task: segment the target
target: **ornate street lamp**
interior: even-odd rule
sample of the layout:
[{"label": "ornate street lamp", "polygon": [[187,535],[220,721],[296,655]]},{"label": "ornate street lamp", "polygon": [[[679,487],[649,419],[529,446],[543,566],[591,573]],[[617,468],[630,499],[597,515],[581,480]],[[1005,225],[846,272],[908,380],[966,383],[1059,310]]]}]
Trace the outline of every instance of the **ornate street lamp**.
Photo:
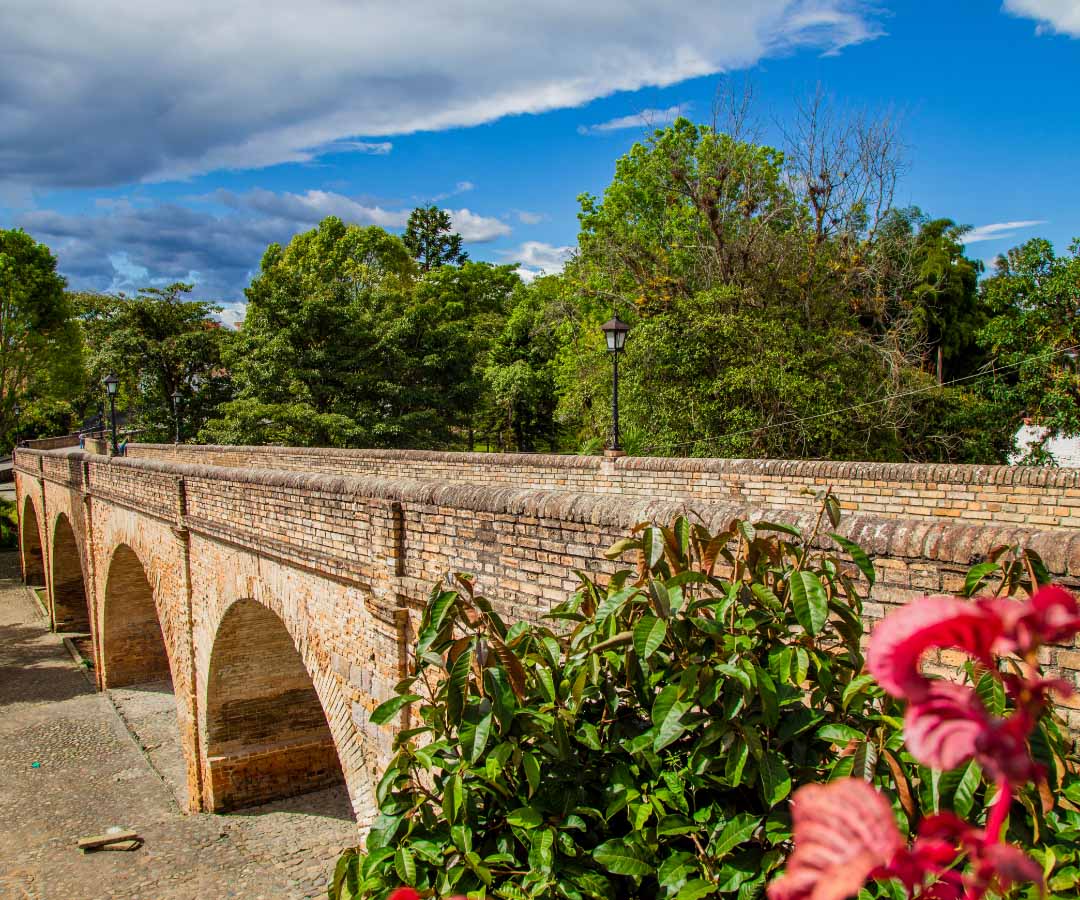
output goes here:
[{"label": "ornate street lamp", "polygon": [[173,392],[171,396],[173,407],[175,426],[175,443],[179,445],[180,439],[180,426],[179,405],[181,398],[181,393],[178,389]]},{"label": "ornate street lamp", "polygon": [[620,444],[618,396],[618,365],[619,357],[624,350],[627,334],[630,329],[629,325],[622,321],[616,315],[608,321],[602,325],[601,329],[604,333],[608,350],[612,357],[613,369],[612,413],[613,417],[612,438],[609,450],[612,455],[621,455],[622,451]]},{"label": "ornate street lamp", "polygon": [[105,387],[110,400],[110,412],[112,436],[112,452],[115,457],[119,452],[117,437],[117,432],[115,406],[115,399],[118,389],[120,381],[115,374],[110,374],[102,381]]},{"label": "ornate street lamp", "polygon": [[21,442],[21,415],[22,409],[20,404],[17,401],[13,406],[13,411],[15,419],[15,429],[16,433],[15,438],[15,447],[18,447]]}]

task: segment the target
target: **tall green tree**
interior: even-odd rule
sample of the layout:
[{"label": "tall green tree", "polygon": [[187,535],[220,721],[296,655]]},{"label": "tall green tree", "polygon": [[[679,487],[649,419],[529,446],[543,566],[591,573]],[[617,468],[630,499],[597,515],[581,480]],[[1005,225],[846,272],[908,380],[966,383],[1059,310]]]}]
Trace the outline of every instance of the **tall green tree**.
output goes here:
[{"label": "tall green tree", "polygon": [[[82,387],[82,342],[65,289],[65,280],[56,272],[57,260],[47,246],[36,241],[22,229],[0,230],[0,446],[7,450],[14,443],[17,427],[23,439],[41,433],[60,433],[71,426],[75,410],[72,401]],[[20,417],[16,423],[15,406],[20,407]]]},{"label": "tall green tree", "polygon": [[467,261],[459,266],[443,266],[426,273],[417,284],[413,302],[422,312],[428,328],[449,336],[453,332],[453,351],[446,356],[460,361],[462,367],[440,404],[461,432],[465,449],[474,450],[478,428],[486,429],[490,423],[484,415],[487,392],[485,388],[485,370],[489,363],[493,344],[497,339],[516,300],[520,279],[511,265],[496,266],[489,263]]},{"label": "tall green tree", "polygon": [[455,444],[478,398],[473,334],[487,315],[500,315],[504,299],[517,279],[509,268],[475,264],[421,275],[403,240],[379,228],[348,225],[331,216],[310,232],[295,236],[287,246],[272,245],[264,255],[261,270],[246,292],[249,303],[245,323],[229,358],[237,381],[238,394],[205,429],[206,438],[230,442],[276,442],[308,445],[437,447]]},{"label": "tall green tree", "polygon": [[462,250],[462,236],[452,230],[452,220],[450,214],[434,205],[426,207],[417,207],[410,214],[404,235],[404,243],[422,271],[426,273],[445,265],[463,265],[468,258],[468,254]]},{"label": "tall green tree", "polygon": [[87,339],[87,370],[90,392],[86,404],[90,413],[99,405],[102,378],[115,373],[121,382],[117,408],[125,412],[130,427],[145,441],[173,441],[178,414],[182,441],[194,437],[202,423],[231,394],[231,380],[223,362],[224,351],[234,334],[214,317],[222,308],[210,302],[186,299],[194,285],[175,283],[164,288],[144,288],[135,295],[74,294],[74,306]]}]

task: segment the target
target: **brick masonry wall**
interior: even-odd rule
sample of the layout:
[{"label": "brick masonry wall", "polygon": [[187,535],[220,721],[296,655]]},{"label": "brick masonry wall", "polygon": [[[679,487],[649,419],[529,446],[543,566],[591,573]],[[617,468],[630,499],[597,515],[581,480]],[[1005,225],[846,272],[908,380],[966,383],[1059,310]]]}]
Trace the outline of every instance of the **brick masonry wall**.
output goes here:
[{"label": "brick masonry wall", "polygon": [[[742,496],[725,500],[612,493],[600,460],[587,460],[593,491],[520,486],[512,480],[500,482],[492,468],[487,483],[437,475],[431,478],[361,474],[352,476],[219,465],[239,461],[233,450],[182,448],[176,454],[200,459],[199,465],[146,455],[108,461],[70,451],[19,454],[21,489],[33,492],[40,483],[43,461],[56,478],[65,470],[55,459],[81,459],[85,465],[100,558],[120,541],[102,532],[98,520],[123,522],[130,541],[140,541],[161,615],[175,680],[188,643],[192,668],[187,687],[177,684],[178,698],[190,697],[200,802],[205,809],[252,779],[273,783],[277,773],[327,773],[317,740],[269,748],[254,737],[215,756],[211,750],[215,704],[221,704],[213,673],[214,647],[230,607],[249,599],[272,611],[289,635],[320,703],[360,822],[371,814],[371,778],[389,752],[392,731],[369,724],[370,709],[388,697],[401,672],[417,614],[433,582],[453,571],[471,572],[507,619],[539,617],[576,587],[575,569],[609,574],[618,564],[602,559],[602,551],[640,521],[667,521],[685,511],[718,530],[737,515],[811,525],[817,508],[801,501],[783,505],[778,492],[769,503],[752,503]],[[1039,551],[1053,574],[1070,588],[1080,587],[1080,532],[1071,525],[927,515],[911,504],[912,515],[859,509],[847,516],[840,530],[874,555],[880,577],[865,611],[871,621],[920,594],[958,590],[967,568],[1000,544],[1021,544]],[[963,469],[920,484],[967,483],[972,494],[994,484],[1049,506],[1075,473],[988,469],[987,485],[972,482],[974,470]],[[1043,658],[1050,672],[1079,685],[1080,646],[1049,647]],[[800,477],[827,478],[817,464],[795,464],[787,492],[796,497]],[[1065,700],[1062,710],[1074,731],[1080,734],[1080,706]],[[187,570],[177,569],[172,553],[185,554]],[[659,463],[700,461],[651,461],[650,478],[656,478]],[[324,455],[318,451],[299,451],[288,459]],[[890,483],[882,467],[871,467],[884,485]],[[268,462],[269,449],[249,457]],[[389,467],[397,458],[377,455]],[[878,488],[862,485],[868,497]]]},{"label": "brick masonry wall", "polygon": [[611,460],[595,457],[521,454],[479,454],[402,450],[345,450],[314,448],[238,447],[132,444],[127,451],[128,458],[243,468],[257,468],[337,475],[384,477],[572,491],[669,500],[691,499],[788,510],[811,509],[817,502],[802,489],[831,487],[844,508],[887,518],[921,518],[1080,529],[1080,469],[811,461],[702,459],[627,457]]}]

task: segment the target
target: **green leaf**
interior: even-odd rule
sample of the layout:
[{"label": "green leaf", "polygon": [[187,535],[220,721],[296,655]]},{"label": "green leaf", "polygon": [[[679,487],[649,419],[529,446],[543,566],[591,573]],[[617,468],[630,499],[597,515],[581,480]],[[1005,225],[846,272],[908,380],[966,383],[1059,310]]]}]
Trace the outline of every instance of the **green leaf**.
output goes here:
[{"label": "green leaf", "polygon": [[446,622],[459,596],[456,591],[444,591],[437,593],[433,592],[433,596],[425,610],[424,621],[419,635],[416,653],[418,657],[422,657],[427,651],[438,636]]},{"label": "green leaf", "polygon": [[821,631],[828,617],[828,602],[825,590],[818,576],[812,572],[798,571],[791,574],[789,584],[793,607],[799,624],[811,635],[816,635]]},{"label": "green leaf", "polygon": [[763,798],[768,806],[772,807],[787,797],[791,791],[791,777],[783,758],[779,753],[771,749],[767,749],[763,754],[759,766],[759,775],[762,788]]},{"label": "green leaf", "polygon": [[978,590],[984,580],[991,574],[1000,569],[999,563],[993,562],[983,562],[970,568],[965,579],[964,590],[964,595],[970,597]]},{"label": "green leaf", "polygon": [[371,724],[378,725],[386,724],[406,706],[421,699],[417,694],[406,694],[393,697],[378,706],[371,714],[369,720]]},{"label": "green leaf", "polygon": [[635,650],[639,659],[646,660],[661,646],[667,634],[667,625],[663,620],[647,614],[641,618],[634,628],[633,633],[633,641]]},{"label": "green leaf", "polygon": [[633,876],[643,876],[653,873],[653,867],[649,861],[643,849],[623,838],[614,838],[600,844],[592,852],[593,858],[603,867],[614,874]]},{"label": "green leaf", "polygon": [[452,823],[456,822],[462,810],[463,802],[463,794],[462,783],[460,774],[456,773],[445,780],[442,802],[443,810],[448,822]]},{"label": "green leaf", "polygon": [[761,604],[764,607],[774,612],[783,613],[783,605],[772,590],[763,584],[756,582],[751,584],[751,591]]},{"label": "green leaf", "polygon": [[749,757],[750,749],[748,743],[738,739],[727,752],[725,760],[725,780],[733,787],[739,786],[742,782],[744,769]]},{"label": "green leaf", "polygon": [[846,711],[854,698],[862,693],[876,684],[874,677],[869,674],[863,674],[854,678],[845,687],[842,693],[842,708]]},{"label": "green leaf", "polygon": [[758,693],[761,703],[763,723],[771,729],[777,725],[779,714],[776,686],[768,672],[759,666],[755,666],[758,686]]},{"label": "green leaf", "polygon": [[471,648],[459,654],[451,669],[447,687],[446,713],[448,723],[459,723],[463,712],[468,689],[468,681],[473,658],[473,652]]},{"label": "green leaf", "polygon": [[529,789],[528,793],[530,797],[536,792],[540,782],[541,775],[539,762],[532,753],[526,752],[522,756],[522,763],[525,773]]},{"label": "green leaf", "polygon": [[797,538],[802,538],[802,533],[799,528],[784,523],[780,523],[762,520],[754,523],[755,528],[758,530],[774,531],[784,533]]},{"label": "green leaf", "polygon": [[410,886],[414,885],[416,881],[416,865],[413,853],[407,848],[401,847],[396,851],[394,861],[394,868],[403,885]]},{"label": "green leaf", "polygon": [[648,569],[652,570],[663,556],[665,544],[662,530],[655,526],[647,526],[642,533],[642,547]]},{"label": "green leaf", "polygon": [[828,494],[824,500],[824,507],[828,518],[833,528],[838,527],[841,520],[841,512],[839,503],[833,494]]},{"label": "green leaf", "polygon": [[463,749],[469,762],[474,764],[479,760],[487,746],[491,731],[493,715],[490,711],[475,723],[463,722],[459,731]]},{"label": "green leaf", "polygon": [[871,586],[875,585],[876,575],[873,564],[863,548],[853,541],[836,533],[829,533],[830,537],[843,549],[847,552]]},{"label": "green leaf", "polygon": [[718,887],[710,882],[700,879],[694,879],[686,883],[675,896],[675,900],[698,900],[703,897],[716,893]]},{"label": "green leaf", "polygon": [[878,760],[878,749],[872,740],[864,740],[857,748],[852,758],[852,765],[851,776],[871,783],[876,772]]},{"label": "green leaf", "polygon": [[816,731],[816,736],[820,739],[829,741],[843,747],[851,741],[862,741],[865,737],[865,732],[850,726],[838,723],[831,723],[823,726]]},{"label": "green leaf", "polygon": [[507,815],[506,820],[510,825],[528,829],[536,828],[540,826],[543,820],[540,812],[532,807],[524,806],[516,809]]},{"label": "green leaf", "polygon": [[740,813],[727,822],[716,839],[709,844],[709,854],[718,862],[739,845],[750,839],[761,821],[760,817],[747,813]]},{"label": "green leaf", "polygon": [[962,818],[967,818],[973,809],[975,802],[975,794],[982,782],[982,772],[978,764],[973,759],[966,767],[953,796],[953,811]]}]

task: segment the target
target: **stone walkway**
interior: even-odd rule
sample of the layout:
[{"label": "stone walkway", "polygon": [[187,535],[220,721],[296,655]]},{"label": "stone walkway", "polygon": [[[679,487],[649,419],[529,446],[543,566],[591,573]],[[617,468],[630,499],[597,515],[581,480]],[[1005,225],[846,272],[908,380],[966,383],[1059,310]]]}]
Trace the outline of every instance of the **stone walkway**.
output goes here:
[{"label": "stone walkway", "polygon": [[[230,815],[182,815],[173,793],[183,772],[176,732],[175,708],[167,684],[145,685],[112,692],[112,699],[97,693],[66,651],[58,637],[48,632],[37,605],[16,577],[17,557],[0,553],[0,900],[280,900],[321,898],[340,849],[354,842],[356,834],[344,787],[323,791]],[[139,850],[82,854],[74,845],[78,838],[103,832],[113,826],[135,829],[146,842]]]}]

